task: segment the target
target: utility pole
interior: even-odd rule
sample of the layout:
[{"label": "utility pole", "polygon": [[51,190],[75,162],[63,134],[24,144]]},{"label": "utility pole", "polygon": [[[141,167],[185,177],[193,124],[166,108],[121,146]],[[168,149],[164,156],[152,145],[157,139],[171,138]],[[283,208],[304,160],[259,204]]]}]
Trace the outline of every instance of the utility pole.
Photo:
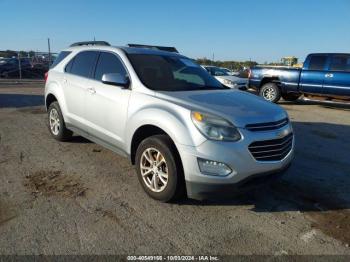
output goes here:
[{"label": "utility pole", "polygon": [[20,52],[18,52],[18,60],[19,74],[19,78],[22,79],[22,72],[21,65]]},{"label": "utility pole", "polygon": [[48,63],[48,68],[50,68],[51,64],[51,53],[50,42],[50,38],[48,38],[48,57],[49,55],[48,59],[49,65]]},{"label": "utility pole", "polygon": [[214,52],[212,55],[212,66],[214,63]]}]

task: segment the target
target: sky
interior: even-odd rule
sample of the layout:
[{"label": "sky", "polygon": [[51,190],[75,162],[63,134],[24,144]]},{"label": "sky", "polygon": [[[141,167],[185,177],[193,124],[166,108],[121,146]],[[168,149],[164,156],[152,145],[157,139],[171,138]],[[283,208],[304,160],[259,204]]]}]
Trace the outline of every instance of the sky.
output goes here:
[{"label": "sky", "polygon": [[302,61],[309,52],[350,52],[350,0],[201,0],[50,0],[0,0],[0,49],[47,51],[47,38],[50,38],[52,50],[57,52],[74,42],[89,40],[105,40],[114,45],[122,45],[133,43],[174,46],[183,54],[192,58],[214,57],[215,60],[252,60],[260,63],[278,61],[284,56],[294,55]]}]

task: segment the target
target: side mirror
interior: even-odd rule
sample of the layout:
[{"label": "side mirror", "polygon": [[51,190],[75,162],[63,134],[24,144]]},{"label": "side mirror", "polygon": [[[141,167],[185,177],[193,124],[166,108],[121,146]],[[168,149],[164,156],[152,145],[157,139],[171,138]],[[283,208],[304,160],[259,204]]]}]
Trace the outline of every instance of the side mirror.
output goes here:
[{"label": "side mirror", "polygon": [[128,88],[130,84],[130,82],[129,78],[118,73],[106,73],[108,74],[103,74],[102,79],[102,83],[110,85],[120,86],[124,88]]}]

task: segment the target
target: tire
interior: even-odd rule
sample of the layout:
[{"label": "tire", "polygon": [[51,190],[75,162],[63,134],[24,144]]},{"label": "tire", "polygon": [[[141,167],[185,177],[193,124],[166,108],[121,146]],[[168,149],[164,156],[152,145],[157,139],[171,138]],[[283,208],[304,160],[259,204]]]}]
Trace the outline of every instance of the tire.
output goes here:
[{"label": "tire", "polygon": [[[156,135],[145,139],[140,144],[136,152],[136,161],[135,161],[138,178],[145,192],[152,198],[164,202],[168,202],[182,198],[185,194],[185,184],[181,160],[175,147],[175,146],[169,137],[165,135]],[[158,164],[158,169],[156,166]]]},{"label": "tire", "polygon": [[287,101],[296,101],[301,95],[302,94],[294,93],[286,93],[281,95],[284,100]]},{"label": "tire", "polygon": [[67,129],[64,120],[60,107],[57,101],[56,101],[52,103],[51,103],[48,110],[48,126],[50,133],[56,140],[61,141],[66,141],[70,140],[73,134],[73,132]]},{"label": "tire", "polygon": [[279,88],[275,83],[270,82],[265,84],[260,88],[259,93],[259,95],[265,99],[266,100],[271,102],[276,103],[280,100],[281,96],[281,92]]}]

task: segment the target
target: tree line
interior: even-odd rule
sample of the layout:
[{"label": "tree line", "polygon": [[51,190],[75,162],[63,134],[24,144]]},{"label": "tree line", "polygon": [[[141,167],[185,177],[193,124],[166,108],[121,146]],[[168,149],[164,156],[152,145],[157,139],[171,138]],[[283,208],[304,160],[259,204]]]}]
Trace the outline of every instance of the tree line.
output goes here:
[{"label": "tree line", "polygon": [[214,61],[207,58],[199,58],[195,60],[197,61],[196,62],[202,65],[211,65],[220,67],[224,67],[230,69],[234,71],[239,71],[245,68],[250,68],[259,64],[255,61]]}]

